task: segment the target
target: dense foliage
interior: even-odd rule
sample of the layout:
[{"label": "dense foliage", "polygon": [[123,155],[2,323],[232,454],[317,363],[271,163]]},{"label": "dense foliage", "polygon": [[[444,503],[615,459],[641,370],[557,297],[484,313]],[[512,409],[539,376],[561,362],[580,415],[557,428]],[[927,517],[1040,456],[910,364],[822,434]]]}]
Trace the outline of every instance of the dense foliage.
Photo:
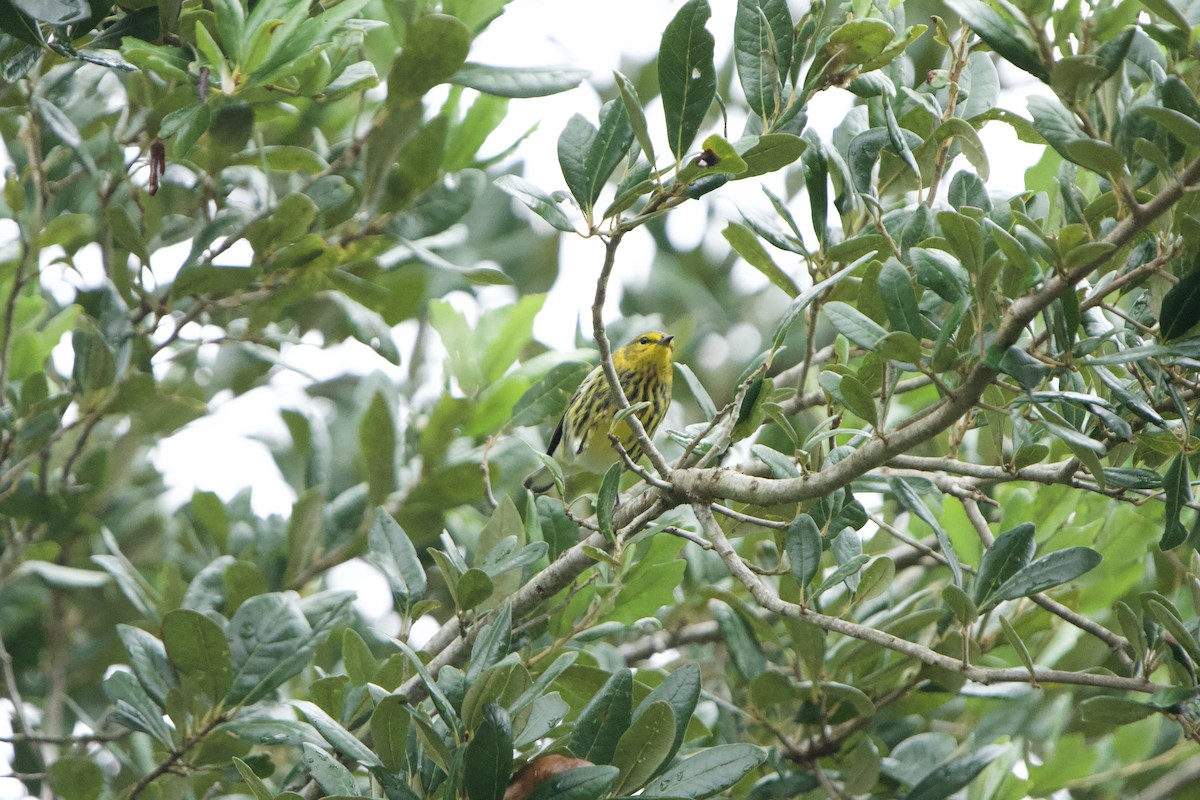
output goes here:
[{"label": "dense foliage", "polygon": [[[603,797],[1145,798],[1197,798],[1200,535],[1196,500],[1200,278],[1200,1],[947,0],[944,5],[739,0],[731,30],[714,24],[708,0],[678,4],[653,63],[589,78],[608,102],[573,116],[557,138],[562,184],[541,187],[521,176],[521,141],[497,141],[511,102],[568,91],[587,77],[568,67],[518,68],[472,61],[472,40],[504,11],[505,1],[164,0],[115,6],[78,0],[0,0],[0,124],[7,153],[0,263],[0,670],[12,770],[29,793],[67,798],[348,797],[588,800]],[[200,490],[181,508],[167,508],[155,444],[246,392],[283,392],[279,376],[304,368],[296,344],[335,350],[349,340],[392,369],[306,382],[280,414],[289,437],[272,452],[296,499],[288,518],[255,516],[248,490],[229,500]],[[596,358],[611,380],[613,346],[654,327],[676,334],[675,406],[644,461],[592,477],[555,475],[559,489],[538,498],[521,488],[541,441]],[[590,330],[539,343],[531,333],[551,285],[595,278]],[[1006,166],[979,139],[983,125],[1007,127],[1046,152],[1014,195],[988,184]],[[387,578],[395,613],[370,620],[326,576],[354,559]],[[810,103],[847,90],[854,106],[825,138],[809,127]],[[682,247],[669,225],[686,208],[722,233]],[[765,204],[727,221],[718,205],[744,185],[763,187]],[[624,256],[633,236],[654,247],[648,283],[613,279],[636,269]],[[593,239],[594,265],[557,263],[566,236]],[[1001,107],[1002,82],[1029,89],[1028,106]],[[744,261],[767,280],[744,281]]]}]

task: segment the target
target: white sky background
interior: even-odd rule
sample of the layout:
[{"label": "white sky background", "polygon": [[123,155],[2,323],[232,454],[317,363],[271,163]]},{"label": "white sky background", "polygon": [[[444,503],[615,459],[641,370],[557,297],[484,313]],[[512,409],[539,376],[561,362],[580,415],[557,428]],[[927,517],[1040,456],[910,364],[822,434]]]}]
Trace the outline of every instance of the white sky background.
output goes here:
[{"label": "white sky background", "polygon": [[[592,77],[577,89],[553,97],[510,101],[508,118],[483,151],[495,153],[536,123],[538,130],[521,144],[516,156],[525,163],[525,177],[548,192],[564,187],[556,156],[557,137],[571,115],[578,112],[595,122],[600,104],[594,85],[610,87],[614,68],[648,62],[656,54],[662,30],[679,7],[679,0],[612,0],[581,15],[581,5],[560,0],[514,0],[472,47],[472,61],[503,66],[572,65],[590,70]],[[196,489],[211,490],[226,500],[247,486],[253,486],[253,508],[257,514],[288,514],[296,495],[284,482],[264,442],[283,442],[287,434],[278,413],[281,408],[301,408],[310,402],[303,390],[309,382],[348,373],[362,375],[379,370],[396,377],[400,371],[355,341],[323,349],[316,340],[286,348],[282,356],[296,371],[277,370],[269,386],[235,397],[217,397],[210,406],[210,414],[162,441],[152,455],[171,489],[163,501],[172,509],[187,501]],[[599,242],[565,235],[560,258],[572,268],[562,272],[534,326],[535,335],[544,342],[561,341],[565,332],[590,328],[590,306],[603,250]],[[1041,156],[1041,148],[1019,143],[1008,126],[990,122],[980,133],[993,167],[989,188],[1012,193],[1023,188],[1024,171]],[[328,575],[333,587],[359,590],[360,610],[369,618],[386,617],[391,605],[385,583],[374,570],[349,564]],[[688,203],[670,212],[667,234],[682,247],[703,242],[717,253],[728,249],[717,225],[706,222],[701,203]],[[774,214],[757,180],[729,183],[704,199],[730,220],[746,213]],[[653,248],[647,234],[640,230],[626,237],[613,283],[638,285],[647,279]],[[808,110],[809,124],[825,141],[853,103],[849,93],[832,89],[815,98]],[[716,35],[718,64],[729,55],[735,3],[717,1],[708,28]],[[78,275],[50,265],[42,275],[48,289],[69,294],[71,286],[88,286],[99,278],[85,262]],[[188,253],[190,242],[155,253],[151,268],[162,281],[170,278]],[[659,100],[654,100],[647,113],[659,152],[667,152]],[[733,275],[746,290],[763,287],[767,280],[740,260]],[[480,295],[486,306],[506,305],[516,295],[511,288],[490,287]],[[412,347],[415,325],[406,322],[394,330],[405,364]],[[1025,113],[1025,92],[1003,89],[1000,106]],[[18,782],[0,777],[0,800],[22,796]],[[479,310],[475,302],[463,292],[449,299],[471,316]],[[224,257],[231,263],[247,263],[250,250],[236,246]],[[0,219],[0,244],[15,238],[15,223]],[[61,345],[55,356],[69,375],[70,345]],[[735,139],[745,120],[730,118],[729,133]],[[186,338],[205,338],[206,331],[193,323]],[[0,775],[7,765],[7,746],[0,745]],[[610,319],[618,303],[615,290],[610,295]],[[801,225],[810,225],[806,213],[795,214]],[[775,176],[772,188],[781,194],[783,182]],[[1020,89],[1038,91],[1042,88],[1027,82]],[[0,147],[0,168],[9,165]],[[805,5],[792,2],[794,15]],[[1015,75],[1001,71],[1002,81]],[[55,254],[44,253],[45,265]],[[0,712],[0,728],[8,716]]]}]

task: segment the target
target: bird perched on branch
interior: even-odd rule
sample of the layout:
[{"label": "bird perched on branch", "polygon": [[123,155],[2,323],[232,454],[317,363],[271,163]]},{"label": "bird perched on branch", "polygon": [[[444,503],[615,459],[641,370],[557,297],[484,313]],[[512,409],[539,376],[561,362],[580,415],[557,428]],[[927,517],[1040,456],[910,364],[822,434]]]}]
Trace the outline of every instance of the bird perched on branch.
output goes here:
[{"label": "bird perched on branch", "polygon": [[[627,419],[623,418],[613,424],[619,405],[610,390],[601,365],[589,373],[573,396],[550,441],[546,454],[553,455],[562,444],[561,462],[568,468],[597,473],[605,471],[620,459],[609,438],[609,432],[615,434],[631,460],[636,462],[642,453]],[[648,437],[652,437],[665,415],[671,401],[673,336],[658,330],[642,334],[612,354],[613,365],[630,406],[646,403],[635,412]],[[553,483],[535,487],[534,482],[546,468],[542,467],[525,479],[524,486],[536,492],[546,491]]]}]

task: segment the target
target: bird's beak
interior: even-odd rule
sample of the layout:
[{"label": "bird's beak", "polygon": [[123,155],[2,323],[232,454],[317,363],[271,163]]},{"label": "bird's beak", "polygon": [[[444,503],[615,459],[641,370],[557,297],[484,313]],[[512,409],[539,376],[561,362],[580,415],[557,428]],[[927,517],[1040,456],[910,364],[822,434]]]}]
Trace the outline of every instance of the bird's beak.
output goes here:
[{"label": "bird's beak", "polygon": [[667,335],[660,340],[661,345],[670,347],[675,337],[672,335]]}]

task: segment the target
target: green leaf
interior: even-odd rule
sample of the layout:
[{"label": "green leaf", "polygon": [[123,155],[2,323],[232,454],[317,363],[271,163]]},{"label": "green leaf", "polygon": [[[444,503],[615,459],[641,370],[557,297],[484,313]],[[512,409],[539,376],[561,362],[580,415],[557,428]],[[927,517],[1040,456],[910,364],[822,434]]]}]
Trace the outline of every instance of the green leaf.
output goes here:
[{"label": "green leaf", "polygon": [[1000,534],[984,553],[978,573],[976,577],[974,599],[977,604],[983,605],[995,590],[1032,561],[1035,550],[1035,526],[1031,523],[1024,523]]},{"label": "green leaf", "polygon": [[[737,173],[736,178],[740,180],[777,171],[799,159],[807,149],[807,144],[802,138],[786,133],[769,133],[755,137],[751,146],[740,153],[746,166],[745,170]],[[740,140],[736,144],[740,144],[745,140]]]},{"label": "green leaf", "polygon": [[907,270],[894,258],[890,258],[885,263],[879,275],[877,284],[884,307],[893,330],[907,332],[919,339],[924,336],[924,323],[918,307],[918,298]]},{"label": "green leaf", "polygon": [[452,705],[416,652],[406,643],[393,637],[392,641],[408,659],[417,672],[444,724],[454,731],[458,730],[460,726],[460,721]]},{"label": "green leaf", "polygon": [[147,632],[129,625],[119,624],[116,631],[130,658],[130,663],[139,682],[151,698],[160,705],[164,705],[169,691],[177,685],[164,645],[159,639]]},{"label": "green leaf", "polygon": [[1194,146],[1200,143],[1200,121],[1174,109],[1152,106],[1141,106],[1139,112],[1148,117],[1166,130],[1181,143],[1188,146]]},{"label": "green leaf", "polygon": [[740,82],[751,109],[763,120],[769,122],[778,116],[782,109],[782,92],[781,77],[787,75],[787,68],[779,64],[781,50],[790,56],[790,28],[785,42],[778,42],[760,0],[738,0],[734,23],[734,58]]},{"label": "green leaf", "polygon": [[777,325],[773,340],[773,346],[777,349],[781,346],[791,326],[812,302],[824,292],[838,283],[859,266],[866,261],[865,257],[849,265],[797,295],[789,304]]},{"label": "green leaf", "polygon": [[132,674],[123,670],[115,670],[102,681],[101,687],[104,693],[114,704],[115,708],[110,715],[110,720],[128,728],[146,733],[162,744],[170,747],[175,745],[171,730],[164,721],[164,709],[153,702]]},{"label": "green leaf", "polygon": [[894,477],[889,480],[889,485],[895,497],[908,511],[931,527],[934,531],[943,555],[946,559],[951,570],[955,585],[961,588],[963,584],[963,573],[959,558],[948,535],[913,488],[904,480]]},{"label": "green leaf", "polygon": [[380,700],[372,714],[369,724],[372,746],[384,767],[391,772],[401,772],[407,762],[407,748],[408,732],[411,715],[406,698],[402,695],[388,695]]},{"label": "green leaf", "polygon": [[570,736],[569,745],[572,753],[577,757],[601,764],[611,763],[618,742],[623,733],[630,727],[632,706],[632,673],[627,669],[621,669],[614,673],[581,713]]},{"label": "green leaf", "polygon": [[495,179],[494,185],[514,197],[557,230],[574,233],[574,225],[558,205],[553,198],[531,183],[520,177],[513,175],[502,175]]},{"label": "green leaf", "polygon": [[244,760],[235,756],[232,760],[236,769],[256,800],[273,800],[275,795]]},{"label": "green leaf", "polygon": [[474,683],[486,671],[507,655],[512,645],[512,611],[510,602],[505,602],[480,630],[472,646],[471,656],[467,664],[466,677],[467,684]]},{"label": "green leaf", "polygon": [[946,0],[946,5],[962,18],[964,22],[994,50],[1015,66],[1029,73],[1043,82],[1048,83],[1050,76],[1038,55],[1038,49],[1026,23],[1006,13],[1002,14],[980,0]]},{"label": "green leaf", "polygon": [[603,187],[617,166],[627,153],[634,137],[632,125],[628,114],[623,103],[618,101],[611,101],[602,106],[600,113],[598,132],[587,153],[585,168],[588,179],[588,201],[584,204],[587,208],[594,205]]},{"label": "green leaf", "polygon": [[426,587],[426,575],[412,542],[408,535],[383,507],[376,510],[368,536],[367,560],[382,572],[387,580],[397,606],[406,612],[417,601],[423,597]]},{"label": "green leaf", "polygon": [[677,160],[682,160],[687,153],[716,95],[716,73],[713,59],[715,41],[704,25],[712,14],[707,0],[689,0],[679,10],[663,32],[658,61],[658,75],[670,148]]},{"label": "green leaf", "polygon": [[305,668],[318,642],[312,627],[300,609],[297,596],[293,593],[271,593],[250,598],[240,606],[229,622],[226,635],[232,663],[232,683],[226,698],[226,702],[248,704],[264,697]]},{"label": "green leaf", "polygon": [[1153,706],[1133,699],[1100,695],[1084,699],[1079,705],[1079,710],[1083,719],[1089,722],[1113,725],[1128,725],[1145,718],[1156,712]]},{"label": "green leaf", "polygon": [[977,276],[982,274],[985,258],[982,228],[979,222],[962,214],[947,211],[936,214],[937,222],[949,244],[953,255],[957,256],[959,261],[968,274]]},{"label": "green leaf", "polygon": [[707,748],[679,763],[646,786],[645,796],[705,798],[727,789],[764,762],[767,756],[766,751],[754,745],[739,743]]},{"label": "green leaf", "polygon": [[752,628],[731,604],[737,605],[738,601],[732,598],[727,598],[723,601],[710,603],[710,610],[717,622],[731,660],[735,667],[745,680],[752,681],[767,669],[766,657]]},{"label": "green leaf", "polygon": [[1185,274],[1163,297],[1159,317],[1161,338],[1165,342],[1182,337],[1200,322],[1200,266]]},{"label": "green leaf", "polygon": [[13,6],[33,19],[53,25],[59,26],[82,21],[88,18],[91,14],[91,10],[87,2],[83,0],[11,0]]},{"label": "green leaf", "polygon": [[226,696],[232,684],[232,657],[224,632],[219,625],[206,615],[181,607],[164,614],[162,625],[162,635],[166,652],[171,662],[186,682],[190,682],[204,692],[213,703]]},{"label": "green leaf", "polygon": [[453,79],[458,82],[470,45],[471,33],[458,18],[442,14],[426,14],[418,19],[406,32],[404,47],[390,68],[388,79],[388,104],[393,108],[412,104],[435,86]]},{"label": "green leaf", "polygon": [[[962,153],[981,179],[986,182],[989,177],[989,164],[984,147],[974,127],[965,120],[957,117],[952,117],[938,126],[931,138],[931,141],[940,142],[947,140],[955,140],[959,145]],[[975,99],[974,88],[968,100],[968,104]],[[975,63],[976,54],[972,54],[970,63]],[[982,59],[990,67],[992,62]]]},{"label": "green leaf", "polygon": [[967,594],[959,587],[953,584],[948,584],[944,586],[941,594],[944,601],[949,608],[961,626],[969,626],[977,620],[979,612],[975,604]]},{"label": "green leaf", "polygon": [[1035,680],[1035,672],[1033,660],[1025,644],[1013,626],[1004,615],[999,615],[998,619],[1007,641],[1014,648],[1026,669],[1030,673],[1031,680]]},{"label": "green leaf", "polygon": [[716,416],[717,410],[713,401],[691,368],[681,362],[675,362],[673,366],[676,373],[683,379],[697,404],[705,415],[705,419],[711,420]]},{"label": "green leaf", "polygon": [[301,711],[308,720],[334,748],[340,754],[369,768],[382,766],[382,762],[375,753],[344,727],[313,702],[292,699],[291,704]]},{"label": "green leaf", "polygon": [[459,608],[463,611],[472,610],[489,599],[495,593],[495,586],[491,577],[483,569],[472,568],[465,571],[458,581],[454,594]]},{"label": "green leaf", "polygon": [[721,233],[740,256],[757,269],[775,285],[794,299],[801,293],[793,279],[777,265],[763,246],[758,238],[747,226],[731,221]]},{"label": "green leaf", "polygon": [[904,798],[904,800],[944,800],[969,783],[994,760],[1006,751],[1008,747],[997,745],[987,745],[972,753],[948,761],[936,767],[923,777]]},{"label": "green leaf", "polygon": [[323,99],[327,101],[339,99],[378,86],[379,78],[374,63],[364,60],[350,64],[335,78],[326,85],[322,91]]},{"label": "green leaf", "polygon": [[513,744],[511,724],[508,713],[495,703],[487,703],[483,708],[482,720],[466,747],[464,782],[469,800],[502,800],[506,790],[512,770],[513,754]]},{"label": "green leaf", "polygon": [[[865,64],[883,54],[895,37],[895,29],[882,19],[872,18],[850,20],[838,26],[830,33],[826,50],[836,53],[840,67],[856,64]],[[876,67],[864,70],[868,72]]]},{"label": "green leaf", "polygon": [[[874,168],[880,153],[886,147],[896,152],[894,141],[903,142],[910,148],[917,148],[923,143],[922,138],[914,132],[904,129],[890,131],[886,128],[877,127],[861,132],[853,138],[848,146],[846,160],[855,187],[861,194],[873,194],[872,180]],[[897,156],[903,156],[898,151]]]},{"label": "green leaf", "polygon": [[615,532],[613,522],[614,509],[619,499],[619,486],[622,469],[620,462],[611,466],[604,475],[597,497],[597,523],[600,531],[608,542],[615,542]]},{"label": "green leaf", "polygon": [[292,173],[315,174],[325,171],[329,165],[322,157],[308,148],[286,145],[269,145],[231,157],[229,164],[263,167],[271,171]]},{"label": "green leaf", "polygon": [[1184,542],[1187,537],[1187,531],[1181,520],[1181,511],[1191,499],[1189,460],[1182,451],[1172,460],[1163,477],[1164,499],[1164,519],[1165,529],[1159,544],[1161,550],[1170,550]]},{"label": "green leaf", "polygon": [[1191,631],[1183,621],[1178,609],[1166,598],[1151,592],[1142,593],[1141,599],[1143,607],[1173,636],[1176,641],[1187,653],[1194,663],[1200,660],[1200,645]]},{"label": "green leaf", "polygon": [[326,795],[359,796],[358,791],[353,775],[333,757],[320,748],[308,743],[302,744],[301,761],[310,774]]},{"label": "green leaf", "polygon": [[992,605],[1008,600],[1031,595],[1068,582],[1091,570],[1099,564],[1102,558],[1098,552],[1086,547],[1073,547],[1051,553],[1019,569],[1007,580],[998,587],[992,597]]},{"label": "green leaf", "polygon": [[529,795],[528,800],[597,800],[608,793],[620,771],[614,766],[585,766],[561,772],[543,782]]},{"label": "green leaf", "polygon": [[1186,16],[1169,0],[1140,0],[1140,5],[1180,30],[1186,32],[1190,32],[1191,26]]},{"label": "green leaf", "polygon": [[382,505],[395,488],[396,433],[391,408],[384,394],[380,391],[375,393],[361,419],[358,429],[358,439],[368,486],[368,498],[371,505]]},{"label": "green leaf", "polygon": [[701,673],[698,665],[694,663],[685,663],[669,675],[645,697],[633,714],[635,724],[644,710],[657,702],[664,702],[671,708],[676,728],[672,744],[658,771],[665,769],[682,744],[701,692]]},{"label": "green leaf", "polygon": [[498,97],[511,98],[528,98],[548,96],[575,88],[589,75],[588,71],[569,66],[523,67],[503,67],[466,63],[448,80],[452,83]]},{"label": "green leaf", "polygon": [[832,301],[823,305],[822,310],[836,330],[853,343],[868,350],[874,350],[880,340],[888,334],[886,330],[852,306],[840,301]]},{"label": "green leaf", "polygon": [[662,701],[655,701],[639,709],[639,714],[619,740],[611,763],[621,771],[614,791],[620,794],[629,794],[642,787],[664,765],[671,754],[677,725],[671,706]]},{"label": "green leaf", "polygon": [[48,768],[48,778],[56,796],[65,800],[98,800],[104,787],[104,775],[99,765],[93,759],[81,756],[65,755],[56,759]]}]

